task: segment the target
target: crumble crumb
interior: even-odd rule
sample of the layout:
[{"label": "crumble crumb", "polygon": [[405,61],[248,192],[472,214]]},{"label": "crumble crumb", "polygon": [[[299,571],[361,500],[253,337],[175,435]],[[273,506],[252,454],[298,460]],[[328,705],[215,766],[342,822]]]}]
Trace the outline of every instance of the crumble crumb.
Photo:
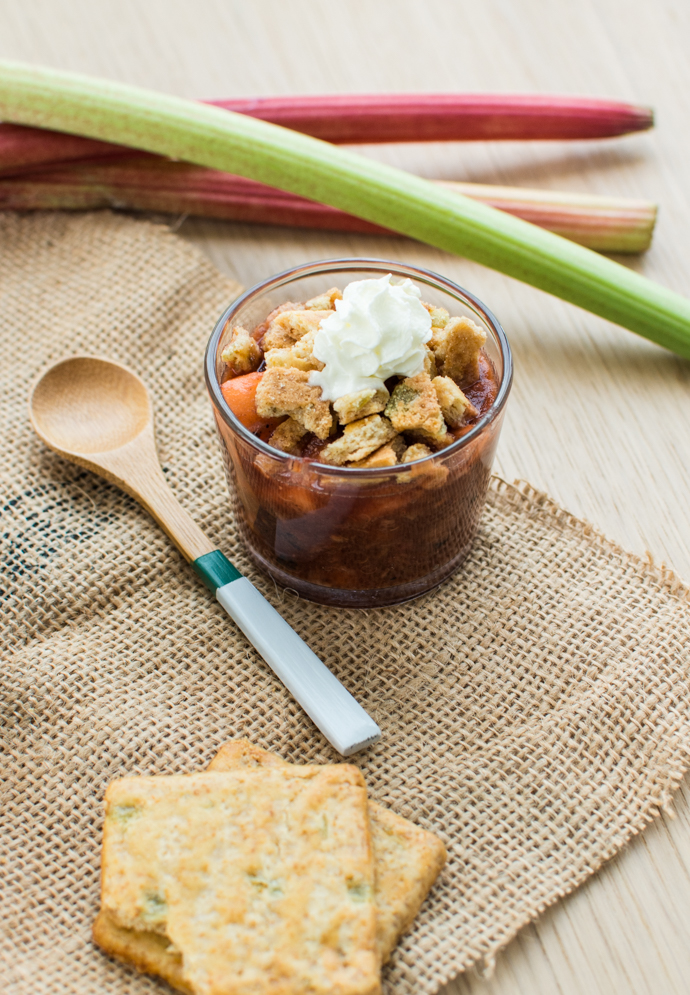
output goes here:
[{"label": "crumble crumb", "polygon": [[286,453],[293,455],[299,455],[301,449],[300,442],[307,433],[307,429],[293,418],[289,417],[276,428],[269,439],[269,445]]},{"label": "crumble crumb", "polygon": [[393,439],[396,433],[389,420],[379,414],[375,414],[351,423],[345,427],[343,435],[324,448],[320,455],[322,461],[338,465],[342,465],[347,462],[357,462],[363,460],[373,452]]},{"label": "crumble crumb", "polygon": [[264,352],[277,348],[289,348],[310,331],[317,331],[321,321],[333,312],[329,310],[302,310],[287,310],[280,313],[270,323],[264,336],[263,343]]},{"label": "crumble crumb", "polygon": [[365,469],[372,468],[380,468],[394,466],[400,462],[400,458],[405,451],[406,445],[402,436],[396,435],[390,442],[382,446],[364,459],[354,463],[347,464],[352,467]]},{"label": "crumble crumb", "polygon": [[221,354],[221,359],[229,365],[234,373],[241,374],[252,372],[259,366],[262,358],[262,351],[246,329],[241,326],[234,326],[230,340]]},{"label": "crumble crumb", "polygon": [[326,439],[332,431],[333,421],[329,403],[321,399],[320,387],[310,386],[308,382],[309,373],[289,367],[274,367],[265,371],[256,390],[256,411],[262,417],[280,417],[284,415],[290,416],[319,438]]},{"label": "crumble crumb", "polygon": [[465,317],[457,317],[449,320],[444,327],[434,330],[430,344],[435,354],[439,372],[444,376],[449,377],[458,383],[471,383],[479,379],[479,353],[486,340],[486,333],[470,319]]},{"label": "crumble crumb", "polygon": [[449,320],[450,316],[448,311],[442,307],[436,307],[425,302],[421,302],[430,315],[432,328],[443,328]]},{"label": "crumble crumb", "polygon": [[443,443],[448,433],[436,392],[429,376],[425,371],[413,377],[406,378],[395,387],[384,412],[397,432],[410,431],[420,431],[436,443]]},{"label": "crumble crumb", "polygon": [[335,300],[341,300],[343,295],[338,287],[332,287],[326,292],[311,299],[305,303],[304,308],[308,310],[335,310]]},{"label": "crumble crumb", "polygon": [[445,421],[452,427],[458,427],[466,416],[473,417],[478,416],[478,411],[468,399],[453,380],[445,376],[437,376],[432,381]]},{"label": "crumble crumb", "polygon": [[390,396],[386,389],[377,390],[373,388],[368,388],[363,390],[347,394],[339,398],[333,403],[333,407],[340,423],[344,425],[367,416],[384,410]]},{"label": "crumble crumb", "polygon": [[[427,490],[432,490],[440,486],[447,480],[450,471],[448,467],[436,461],[431,461],[412,466],[408,475],[400,475],[398,482],[402,484],[409,484],[413,483]],[[432,455],[432,451],[425,445],[417,443],[408,448],[403,455],[402,463],[412,463],[425,457]]]},{"label": "crumble crumb", "polygon": [[278,367],[291,367],[305,371],[320,370],[324,369],[324,364],[313,355],[313,348],[316,330],[308,332],[291,347],[283,348],[271,348],[266,352],[265,357],[267,368]]},{"label": "crumble crumb", "polygon": [[261,341],[272,321],[280,314],[286,311],[293,310],[301,310],[305,306],[301,303],[288,301],[278,306],[270,312],[264,320],[252,330],[252,336],[257,342]]},{"label": "crumble crumb", "polygon": [[403,463],[407,463],[424,458],[428,456],[432,455],[432,450],[424,444],[417,443],[408,447],[403,453],[401,461]]},{"label": "crumble crumb", "polygon": [[438,373],[435,356],[429,345],[425,346],[424,368],[424,372],[426,372],[432,380],[436,377]]}]

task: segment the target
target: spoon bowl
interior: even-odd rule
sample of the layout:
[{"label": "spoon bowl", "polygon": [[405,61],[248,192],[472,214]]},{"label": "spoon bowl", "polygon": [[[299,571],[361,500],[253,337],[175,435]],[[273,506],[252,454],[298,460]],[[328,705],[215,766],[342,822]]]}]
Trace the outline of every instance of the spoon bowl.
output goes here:
[{"label": "spoon bowl", "polygon": [[152,425],[152,408],[146,387],[139,377],[130,370],[114,362],[91,356],[77,356],[62,361],[51,367],[36,384],[30,402],[31,419],[35,431],[49,447],[65,454],[88,455],[116,450],[131,442]]}]

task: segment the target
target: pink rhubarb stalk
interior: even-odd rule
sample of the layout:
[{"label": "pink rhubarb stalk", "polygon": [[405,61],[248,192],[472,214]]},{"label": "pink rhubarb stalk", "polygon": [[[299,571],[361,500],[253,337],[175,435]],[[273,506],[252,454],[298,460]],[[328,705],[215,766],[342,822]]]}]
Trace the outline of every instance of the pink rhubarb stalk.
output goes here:
[{"label": "pink rhubarb stalk", "polygon": [[[281,125],[336,144],[435,141],[594,139],[613,137],[650,128],[653,124],[653,112],[649,108],[616,101],[539,95],[426,94],[422,95],[357,95],[260,98],[209,101],[205,103]],[[98,156],[110,157],[127,153],[121,146],[52,131],[0,122],[0,170]]]},{"label": "pink rhubarb stalk", "polygon": [[546,95],[457,94],[391,94],[256,98],[249,100],[210,101],[215,105],[284,126],[337,144],[395,142],[546,139],[586,139],[612,137],[650,128],[653,124],[652,109],[618,101]]},{"label": "pink rhubarb stalk", "polygon": [[[341,231],[380,233],[387,230],[337,209],[241,177],[188,164],[168,161],[151,156],[134,156],[112,162],[97,159],[0,179],[0,208],[21,210],[47,208],[77,209],[111,207],[191,215],[235,221]],[[440,185],[500,209],[597,250],[624,253],[642,252],[650,246],[657,207],[646,201],[473,184],[444,182]]]}]

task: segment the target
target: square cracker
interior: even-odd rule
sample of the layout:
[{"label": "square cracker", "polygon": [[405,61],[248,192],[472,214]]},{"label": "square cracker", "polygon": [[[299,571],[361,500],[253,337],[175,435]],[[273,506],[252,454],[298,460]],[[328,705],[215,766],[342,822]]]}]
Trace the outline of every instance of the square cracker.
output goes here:
[{"label": "square cracker", "polygon": [[113,782],[107,790],[102,869],[102,910],[94,929],[94,939],[108,951],[142,969],[154,971],[184,990],[211,995],[376,995],[380,990],[378,951],[376,947],[373,866],[365,785],[359,771],[352,765],[297,766],[289,765],[167,777],[132,777]]},{"label": "square cracker", "polygon": [[[377,908],[377,942],[383,964],[388,960],[401,935],[408,929],[445,863],[447,851],[439,837],[369,799],[375,880],[375,901]],[[231,770],[243,767],[274,767],[288,764],[280,757],[243,739],[225,743],[209,765],[208,771]]]}]

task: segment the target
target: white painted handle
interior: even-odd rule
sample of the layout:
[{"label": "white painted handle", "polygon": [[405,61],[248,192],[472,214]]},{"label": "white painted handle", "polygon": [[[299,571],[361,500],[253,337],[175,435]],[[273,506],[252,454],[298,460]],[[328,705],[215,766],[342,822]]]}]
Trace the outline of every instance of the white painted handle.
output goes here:
[{"label": "white painted handle", "polygon": [[242,577],[216,589],[217,599],[328,740],[342,756],[349,756],[378,741],[382,735],[380,729],[367,713],[281,616],[246,578]]}]

